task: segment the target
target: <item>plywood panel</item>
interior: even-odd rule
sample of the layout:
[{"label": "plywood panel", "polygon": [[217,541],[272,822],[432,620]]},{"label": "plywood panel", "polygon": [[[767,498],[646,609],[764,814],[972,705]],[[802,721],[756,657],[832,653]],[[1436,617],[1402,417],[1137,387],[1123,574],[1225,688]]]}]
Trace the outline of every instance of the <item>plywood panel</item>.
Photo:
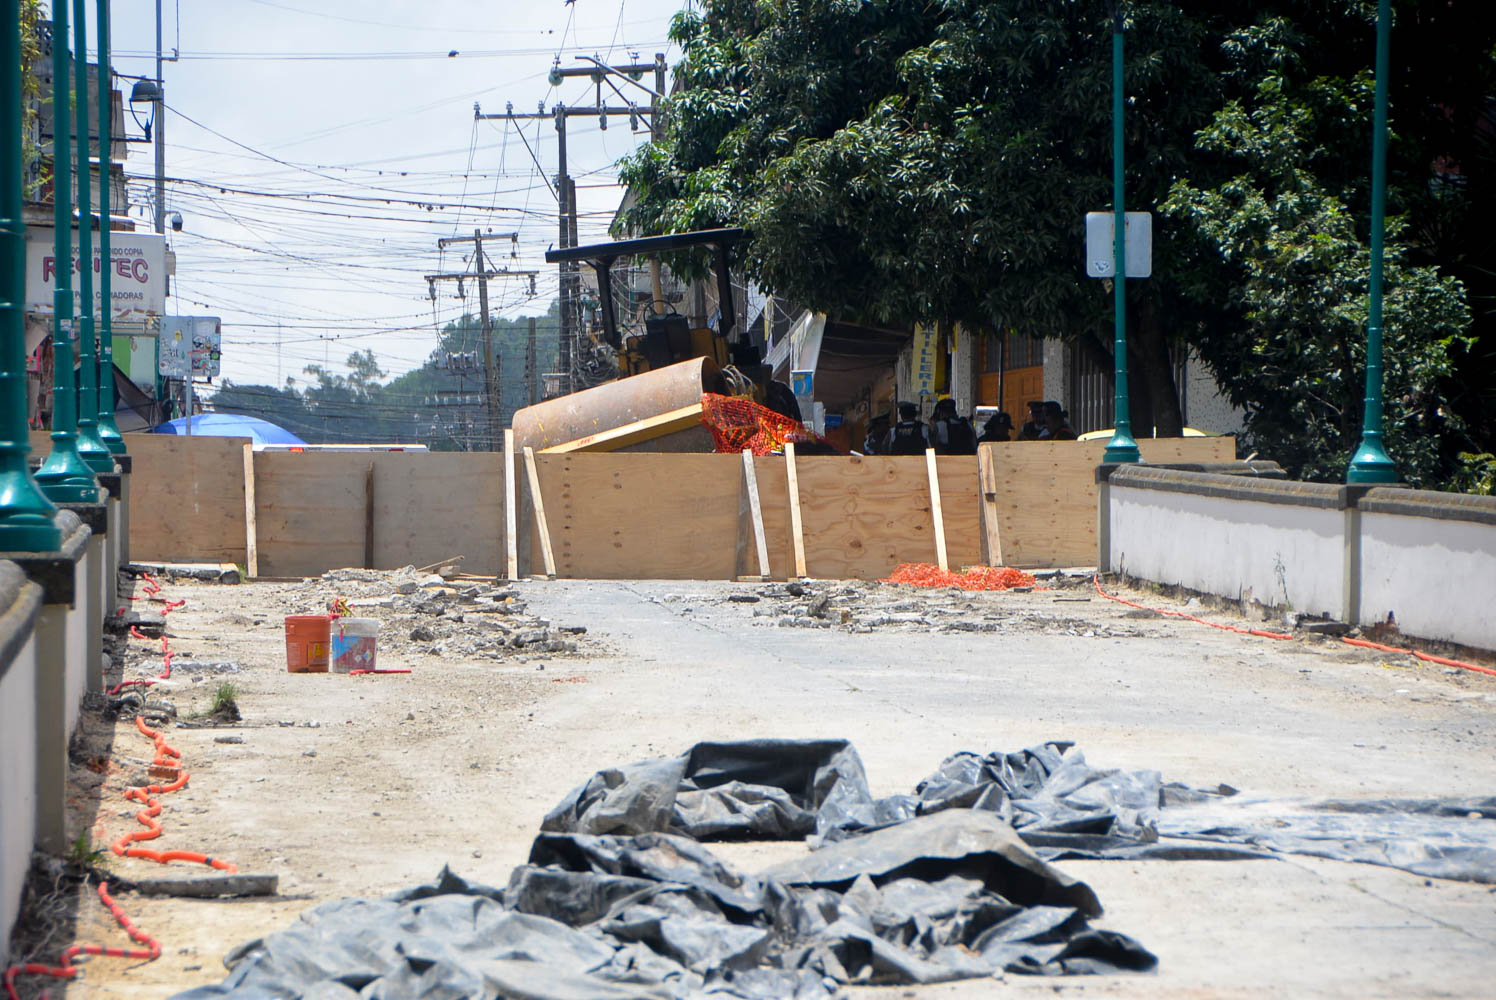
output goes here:
[{"label": "plywood panel", "polygon": [[[1100,462],[1107,442],[1101,440],[1082,442],[1012,442],[981,446],[993,450],[1003,554],[1008,565],[1030,568],[1095,565],[1097,545],[1095,468]],[[1145,439],[1138,442],[1143,460],[1152,464],[1229,461],[1235,459],[1235,439],[1231,437]]]},{"label": "plywood panel", "polygon": [[[576,454],[535,456],[554,547],[559,577],[610,579],[731,579],[735,574],[737,516],[741,483],[741,459],[738,455],[629,453],[625,454]],[[540,550],[532,522],[519,529],[532,534],[532,553]]]},{"label": "plywood panel", "polygon": [[[804,525],[807,571],[811,577],[838,579],[874,579],[884,577],[902,562],[935,562],[936,554],[925,457],[859,456],[844,457],[812,456],[797,458]],[[945,517],[948,557],[953,568],[980,562],[976,459],[970,456],[944,456],[936,459]],[[788,570],[788,545],[775,546],[775,539],[788,539],[787,497],[782,458],[758,459],[761,496],[765,498],[765,529],[770,541],[771,570],[777,578]]]},{"label": "plywood panel", "polygon": [[504,521],[503,456],[499,453],[374,453],[375,488],[374,565],[380,569],[427,565],[455,555],[464,555],[463,572],[495,576],[503,572],[503,525]]},{"label": "plywood panel", "polygon": [[[178,561],[247,563],[243,466],[243,449],[249,438],[130,434],[125,439],[132,459],[130,544],[132,560],[141,561]],[[36,451],[44,457],[50,449],[50,441]]]},{"label": "plywood panel", "polygon": [[[334,568],[362,566],[364,554],[365,475],[373,456],[367,453],[261,452],[255,455],[257,530],[260,571],[265,576],[314,576]],[[380,534],[376,523],[376,545]]]}]

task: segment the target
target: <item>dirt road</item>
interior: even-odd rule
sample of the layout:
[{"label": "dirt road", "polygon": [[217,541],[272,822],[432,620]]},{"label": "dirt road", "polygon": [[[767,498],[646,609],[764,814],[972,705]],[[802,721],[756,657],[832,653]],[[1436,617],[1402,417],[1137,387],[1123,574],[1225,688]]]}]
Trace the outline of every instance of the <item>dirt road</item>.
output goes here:
[{"label": "dirt road", "polygon": [[[935,596],[882,586],[812,588],[833,601],[816,609],[764,587],[708,583],[562,582],[519,584],[530,611],[557,625],[587,626],[578,651],[534,654],[473,646],[477,622],[433,614],[422,640],[409,640],[410,618],[382,605],[367,612],[387,619],[380,664],[414,671],[394,676],[289,675],[284,670],[281,619],[351,587],[373,602],[385,584],[171,585],[168,596],[189,602],[168,620],[179,661],[231,661],[238,671],[179,671],[169,693],[187,722],[224,678],[238,686],[241,723],[169,731],[193,777],[187,789],[165,799],[163,846],[203,851],[282,878],[278,898],[223,901],[123,898],[136,921],[163,941],[163,958],[149,965],[98,959],[67,996],[156,997],[223,978],[222,956],[231,946],[286,925],[315,903],[348,895],[377,895],[431,878],[445,863],[468,878],[499,885],[525,856],[543,812],[600,766],[677,753],[698,739],[846,736],[859,748],[876,794],[908,791],[949,752],[1011,750],[1052,739],[1076,740],[1094,764],[1162,770],[1165,779],[1284,796],[1476,795],[1496,792],[1496,680],[1318,640],[1266,641],[1138,614],[1087,590]],[[1110,996],[1481,996],[1496,988],[1496,896],[1490,886],[1428,880],[1390,869],[1295,858],[1252,862],[1067,862],[1061,867],[1092,884],[1108,910],[1100,925],[1133,934],[1161,958],[1156,976],[1029,980],[1009,975],[1003,988],[1022,995],[1080,992]],[[101,845],[132,828],[134,809],[119,796],[150,760],[149,745],[131,726],[94,721],[76,759],[76,820]],[[991,996],[992,982],[967,982],[909,990],[863,990],[868,996],[959,997]],[[713,847],[748,869],[804,849],[796,843]],[[118,944],[120,936],[95,902],[83,901],[75,939]],[[132,641],[127,676],[154,674],[151,644]],[[107,865],[127,878],[162,874],[153,864],[109,858]]]}]

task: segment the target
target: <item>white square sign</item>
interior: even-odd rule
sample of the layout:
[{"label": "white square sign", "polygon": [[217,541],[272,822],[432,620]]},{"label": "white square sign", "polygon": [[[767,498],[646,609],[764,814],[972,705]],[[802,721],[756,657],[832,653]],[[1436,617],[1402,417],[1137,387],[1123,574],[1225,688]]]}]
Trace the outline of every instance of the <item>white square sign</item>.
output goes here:
[{"label": "white square sign", "polygon": [[[1089,277],[1109,278],[1114,276],[1114,212],[1090,212],[1085,217],[1086,239],[1086,272]],[[1126,276],[1130,278],[1145,278],[1151,276],[1151,247],[1152,239],[1151,214],[1144,212],[1125,212],[1124,228]]]}]

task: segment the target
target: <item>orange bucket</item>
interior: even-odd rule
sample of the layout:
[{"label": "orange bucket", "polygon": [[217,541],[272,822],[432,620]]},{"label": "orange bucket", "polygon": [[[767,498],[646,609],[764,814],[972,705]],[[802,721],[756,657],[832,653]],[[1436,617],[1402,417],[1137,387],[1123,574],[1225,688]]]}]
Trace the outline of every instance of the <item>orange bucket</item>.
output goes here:
[{"label": "orange bucket", "polygon": [[330,618],[325,615],[286,616],[285,628],[287,668],[289,672],[329,672]]}]

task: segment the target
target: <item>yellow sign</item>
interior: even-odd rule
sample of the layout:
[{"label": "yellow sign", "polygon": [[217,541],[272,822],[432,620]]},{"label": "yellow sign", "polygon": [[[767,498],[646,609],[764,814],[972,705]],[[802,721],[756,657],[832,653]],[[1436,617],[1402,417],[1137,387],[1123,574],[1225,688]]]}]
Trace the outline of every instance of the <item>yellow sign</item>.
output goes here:
[{"label": "yellow sign", "polygon": [[937,358],[938,338],[936,329],[932,326],[916,326],[913,337],[913,352],[911,372],[911,389],[916,397],[935,394],[937,370]]}]

